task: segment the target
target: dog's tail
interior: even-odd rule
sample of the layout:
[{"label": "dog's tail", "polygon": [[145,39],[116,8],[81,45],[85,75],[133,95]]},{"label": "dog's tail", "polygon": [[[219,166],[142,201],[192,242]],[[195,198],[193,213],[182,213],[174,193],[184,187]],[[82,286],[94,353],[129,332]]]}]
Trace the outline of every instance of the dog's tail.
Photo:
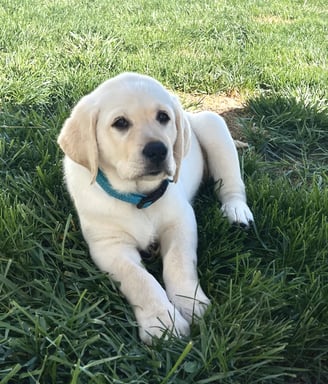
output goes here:
[{"label": "dog's tail", "polygon": [[248,143],[237,140],[234,140],[235,145],[237,149],[242,149],[242,148],[244,149],[249,147]]}]

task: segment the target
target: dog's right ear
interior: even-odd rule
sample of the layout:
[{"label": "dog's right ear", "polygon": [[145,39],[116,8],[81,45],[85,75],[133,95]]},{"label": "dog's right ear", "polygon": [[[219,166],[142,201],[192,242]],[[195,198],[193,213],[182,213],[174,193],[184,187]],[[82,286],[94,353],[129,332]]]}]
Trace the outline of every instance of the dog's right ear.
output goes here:
[{"label": "dog's right ear", "polygon": [[97,109],[92,102],[89,96],[84,96],[74,108],[69,118],[65,122],[59,135],[57,142],[65,154],[75,162],[87,168],[91,174],[91,182],[94,183],[98,170],[98,150],[96,134],[96,129],[98,112]]},{"label": "dog's right ear", "polygon": [[173,179],[174,182],[177,182],[179,176],[179,172],[183,158],[186,156],[190,148],[191,138],[191,130],[189,122],[184,111],[183,110],[181,105],[179,101],[176,97],[172,95],[172,99],[174,103],[176,129],[177,129],[177,136],[176,141],[173,147],[175,163],[176,163],[176,170]]}]

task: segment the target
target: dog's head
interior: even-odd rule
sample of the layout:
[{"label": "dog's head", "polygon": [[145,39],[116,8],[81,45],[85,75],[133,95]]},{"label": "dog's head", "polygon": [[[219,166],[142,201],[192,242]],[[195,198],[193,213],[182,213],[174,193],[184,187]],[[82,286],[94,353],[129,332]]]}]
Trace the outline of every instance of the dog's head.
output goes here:
[{"label": "dog's head", "polygon": [[157,81],[147,76],[131,73],[124,73],[105,82],[88,95],[82,98],[74,108],[70,117],[66,120],[58,138],[58,142],[64,153],[74,161],[87,168],[91,174],[91,181],[95,180],[99,166],[109,173],[114,172],[123,180],[154,179],[161,179],[171,176],[177,180],[182,159],[188,151],[190,143],[190,129],[189,124],[178,100],[173,96]]}]

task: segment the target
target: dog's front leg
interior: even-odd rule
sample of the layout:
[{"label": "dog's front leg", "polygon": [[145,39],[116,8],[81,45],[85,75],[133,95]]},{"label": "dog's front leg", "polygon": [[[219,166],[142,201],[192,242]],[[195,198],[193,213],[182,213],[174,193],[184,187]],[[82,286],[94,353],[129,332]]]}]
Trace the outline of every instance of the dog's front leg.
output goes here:
[{"label": "dog's front leg", "polygon": [[189,325],[176,308],[170,302],[164,290],[152,275],[148,273],[142,264],[139,253],[134,247],[124,244],[114,244],[104,241],[99,241],[89,247],[93,258],[100,269],[108,273],[113,280],[119,282],[121,291],[132,306],[139,326],[139,334],[141,339],[148,344],[152,344],[152,336],[161,337],[166,331],[177,336],[189,335]]},{"label": "dog's front leg", "polygon": [[191,206],[184,207],[183,219],[174,222],[167,226],[161,235],[160,239],[163,262],[163,277],[168,297],[188,322],[191,323],[193,319],[201,317],[204,313],[210,301],[204,293],[199,283],[197,271],[197,256],[196,252],[197,246],[197,228],[193,210]]}]

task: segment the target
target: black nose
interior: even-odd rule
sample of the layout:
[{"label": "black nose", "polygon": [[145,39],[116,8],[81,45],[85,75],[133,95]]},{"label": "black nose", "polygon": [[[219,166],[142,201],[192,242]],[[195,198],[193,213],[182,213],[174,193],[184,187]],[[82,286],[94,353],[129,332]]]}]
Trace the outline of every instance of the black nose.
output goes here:
[{"label": "black nose", "polygon": [[159,164],[164,161],[167,155],[167,148],[162,142],[158,141],[153,141],[155,142],[150,142],[146,144],[143,150],[143,155],[153,163],[158,164]]}]

